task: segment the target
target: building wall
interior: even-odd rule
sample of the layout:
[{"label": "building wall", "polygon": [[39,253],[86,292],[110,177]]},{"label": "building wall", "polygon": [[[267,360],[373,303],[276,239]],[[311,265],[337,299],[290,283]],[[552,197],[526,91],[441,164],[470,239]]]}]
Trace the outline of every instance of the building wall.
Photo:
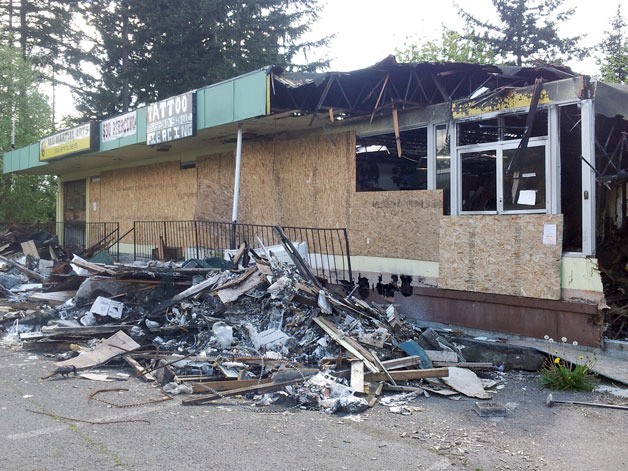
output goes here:
[{"label": "building wall", "polygon": [[119,222],[121,234],[132,228],[134,220],[189,220],[194,218],[197,198],[197,169],[180,170],[179,161],[103,172],[99,181],[89,180],[90,222],[107,221]]},{"label": "building wall", "polygon": [[211,221],[231,221],[232,214],[235,161],[233,153],[225,153],[199,158],[197,162],[197,195],[194,214],[196,220]]},{"label": "building wall", "polygon": [[[530,214],[528,215],[482,215],[447,217],[441,218],[440,231],[440,259],[439,288],[550,299],[560,299],[561,291],[562,215]],[[554,228],[556,232],[555,244],[543,239],[547,230]]]},{"label": "building wall", "polygon": [[279,140],[243,145],[239,214],[238,218],[240,222],[256,224],[278,224],[286,226],[325,227],[346,227],[348,222],[349,191],[355,143],[353,132],[315,136],[291,140]]},{"label": "building wall", "polygon": [[[238,222],[254,224],[315,227],[348,227],[352,255],[356,261],[365,260],[364,271],[373,266],[386,266],[392,274],[410,274],[420,278],[436,279],[440,288],[552,299],[560,299],[560,274],[562,215],[442,216],[442,190],[379,192],[355,192],[355,138],[352,132],[295,139],[245,143],[243,148]],[[186,220],[231,221],[235,159],[233,152],[199,157],[194,168],[181,170],[179,161],[105,172],[89,182],[90,221],[119,221],[121,234],[131,228],[134,220]],[[543,245],[543,232],[546,224],[556,224],[556,245]],[[411,267],[411,271],[400,260],[433,265]]]},{"label": "building wall", "polygon": [[399,191],[391,192],[357,192],[353,189],[351,200],[351,214],[349,230],[352,254],[415,260],[439,261],[439,221],[442,216],[442,190]]}]

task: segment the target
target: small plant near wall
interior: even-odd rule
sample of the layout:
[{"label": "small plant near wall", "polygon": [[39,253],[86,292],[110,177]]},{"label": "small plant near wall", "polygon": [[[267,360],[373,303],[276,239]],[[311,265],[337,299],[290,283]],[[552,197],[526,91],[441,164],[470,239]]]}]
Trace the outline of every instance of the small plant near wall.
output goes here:
[{"label": "small plant near wall", "polygon": [[[595,374],[590,370],[595,362],[595,358],[582,355],[577,356],[580,364],[572,364],[562,359],[561,352],[566,352],[567,337],[562,337],[560,345],[547,335],[543,338],[552,346],[552,352],[549,357],[547,364],[541,368],[540,373],[539,381],[542,386],[552,390],[567,390],[590,391],[596,387],[599,381]],[[577,341],[573,341],[571,345],[578,346]]]}]

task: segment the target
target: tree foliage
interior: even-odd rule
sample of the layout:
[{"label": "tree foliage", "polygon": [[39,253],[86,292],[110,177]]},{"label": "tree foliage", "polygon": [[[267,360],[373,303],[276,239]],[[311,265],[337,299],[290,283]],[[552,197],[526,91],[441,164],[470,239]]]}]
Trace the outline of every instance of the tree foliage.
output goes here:
[{"label": "tree foliage", "polygon": [[601,79],[606,82],[628,84],[628,27],[623,17],[620,4],[618,5],[616,14],[611,20],[610,25],[610,29],[606,31],[605,36],[598,49],[602,56],[598,61],[601,71]]},{"label": "tree foliage", "polygon": [[39,73],[40,77],[55,86],[59,76],[66,75],[76,78],[84,76],[81,68],[77,66],[84,56],[81,46],[85,34],[74,25],[74,19],[79,13],[84,2],[80,0],[0,0],[0,44],[7,46],[19,48],[23,58],[27,58]]},{"label": "tree foliage", "polygon": [[[50,108],[45,97],[38,90],[38,80],[30,64],[21,57],[21,50],[12,47],[0,46],[0,62],[2,69],[0,76],[0,149],[3,153],[14,147],[19,148],[37,141],[41,136],[49,133],[52,125]],[[3,174],[0,178],[0,220],[19,222],[46,221],[54,220],[56,184],[54,177],[45,177],[34,175],[25,175]]]},{"label": "tree foliage", "polygon": [[562,7],[565,0],[491,0],[498,18],[497,22],[484,20],[458,7],[459,14],[466,24],[463,36],[472,42],[488,46],[496,52],[498,61],[506,64],[527,65],[537,62],[555,64],[560,64],[575,57],[581,57],[582,51],[578,46],[581,36],[561,37],[558,32],[558,26],[572,16],[575,10]]},{"label": "tree foliage", "polygon": [[489,64],[495,62],[495,54],[487,44],[481,41],[472,41],[463,37],[457,32],[445,29],[438,40],[420,42],[407,40],[402,48],[396,50],[396,56],[399,61],[404,62],[454,62],[477,63]]},{"label": "tree foliage", "polygon": [[[293,69],[298,54],[325,43],[325,39],[309,42],[302,39],[319,12],[318,0],[262,0],[253,2],[237,0],[180,0],[176,2],[165,0],[92,0],[88,5],[87,21],[97,30],[91,59],[99,73],[95,79],[83,80],[84,96],[78,96],[79,109],[85,117],[95,118],[122,112],[137,106],[223,80],[271,64]],[[307,65],[311,69],[326,65],[323,61]]]}]

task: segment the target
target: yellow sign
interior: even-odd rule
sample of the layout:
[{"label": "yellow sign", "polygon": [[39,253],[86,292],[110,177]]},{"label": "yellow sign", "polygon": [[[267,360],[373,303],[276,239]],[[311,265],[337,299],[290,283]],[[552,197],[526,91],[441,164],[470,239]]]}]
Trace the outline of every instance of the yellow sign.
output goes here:
[{"label": "yellow sign", "polygon": [[[528,87],[520,90],[504,89],[502,93],[486,99],[479,98],[472,101],[463,100],[452,103],[452,114],[455,119],[480,115],[493,112],[528,108],[532,101],[533,91],[533,87]],[[551,99],[547,91],[544,88],[541,92],[538,103],[539,105],[549,103]]]},{"label": "yellow sign", "polygon": [[45,161],[77,153],[96,149],[95,127],[96,122],[91,122],[86,124],[52,135],[40,140],[40,148],[39,161]]}]

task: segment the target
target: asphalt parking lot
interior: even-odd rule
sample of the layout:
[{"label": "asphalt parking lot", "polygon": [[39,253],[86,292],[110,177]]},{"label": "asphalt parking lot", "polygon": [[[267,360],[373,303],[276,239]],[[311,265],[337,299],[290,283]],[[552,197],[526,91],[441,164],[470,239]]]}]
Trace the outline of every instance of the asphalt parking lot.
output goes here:
[{"label": "asphalt parking lot", "polygon": [[[4,469],[39,470],[97,469],[101,470],[212,469],[236,470],[247,469],[301,470],[340,469],[380,470],[385,469],[591,469],[622,470],[628,467],[625,444],[628,440],[627,411],[564,405],[548,408],[544,400],[548,393],[540,388],[535,374],[512,371],[503,375],[503,387],[495,392],[494,400],[504,404],[508,411],[506,418],[493,419],[481,418],[473,409],[474,400],[464,397],[454,400],[434,396],[418,398],[407,403],[401,414],[391,412],[388,407],[378,405],[362,414],[341,416],[296,408],[254,409],[246,399],[225,400],[212,405],[182,406],[180,395],[166,400],[159,388],[131,376],[124,381],[98,382],[76,377],[40,379],[52,370],[52,362],[41,355],[10,348],[0,348],[0,432]],[[627,399],[602,393],[555,393],[555,397],[623,404]],[[123,366],[104,369],[111,376],[132,373]]]}]

